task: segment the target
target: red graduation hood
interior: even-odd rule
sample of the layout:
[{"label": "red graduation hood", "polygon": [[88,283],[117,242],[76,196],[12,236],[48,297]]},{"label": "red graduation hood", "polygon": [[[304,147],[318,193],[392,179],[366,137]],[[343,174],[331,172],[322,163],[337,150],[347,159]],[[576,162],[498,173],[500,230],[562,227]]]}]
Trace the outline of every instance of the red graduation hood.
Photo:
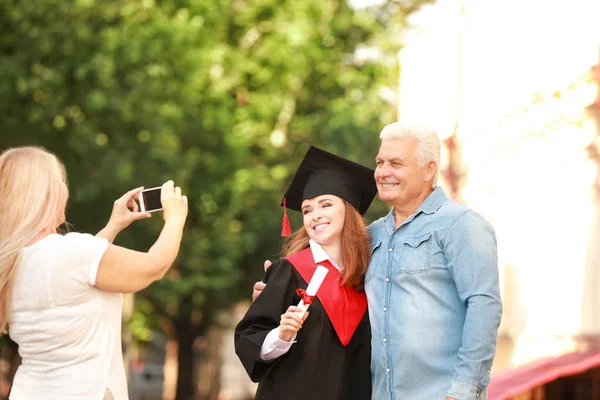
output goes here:
[{"label": "red graduation hood", "polygon": [[[367,309],[367,300],[364,292],[359,292],[355,289],[340,285],[341,273],[327,260],[317,264],[326,267],[329,271],[316,295],[323,306],[342,344],[346,346],[349,342],[362,319]],[[294,267],[305,281],[309,283],[316,269],[317,265],[314,261],[311,249],[307,248],[286,258]]]}]

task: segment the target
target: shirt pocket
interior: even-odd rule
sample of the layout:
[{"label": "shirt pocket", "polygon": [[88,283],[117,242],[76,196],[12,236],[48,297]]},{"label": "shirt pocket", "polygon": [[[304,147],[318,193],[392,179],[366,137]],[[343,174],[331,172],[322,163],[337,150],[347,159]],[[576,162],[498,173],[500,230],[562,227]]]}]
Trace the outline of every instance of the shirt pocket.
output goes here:
[{"label": "shirt pocket", "polygon": [[379,249],[382,243],[381,241],[372,245],[371,256],[370,260],[365,276],[365,283],[369,281],[376,275],[376,271],[379,265],[383,262],[380,258],[381,258],[381,252]]},{"label": "shirt pocket", "polygon": [[399,265],[400,265],[400,271],[404,273],[415,274],[427,271],[430,267],[429,263],[431,242],[432,233],[429,233],[424,235],[415,237],[408,237],[403,240],[403,248]]}]

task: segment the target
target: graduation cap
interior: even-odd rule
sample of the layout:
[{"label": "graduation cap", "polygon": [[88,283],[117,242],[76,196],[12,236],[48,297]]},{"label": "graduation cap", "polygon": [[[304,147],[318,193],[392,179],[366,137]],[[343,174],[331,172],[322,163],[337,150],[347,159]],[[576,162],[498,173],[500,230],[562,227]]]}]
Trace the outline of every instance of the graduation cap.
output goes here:
[{"label": "graduation cap", "polygon": [[296,172],[280,204],[284,207],[284,218],[282,226],[282,236],[287,236],[291,234],[286,208],[301,211],[302,201],[325,194],[335,195],[345,200],[357,209],[361,215],[365,214],[371,203],[377,191],[373,170],[364,166],[333,154],[311,145]]}]

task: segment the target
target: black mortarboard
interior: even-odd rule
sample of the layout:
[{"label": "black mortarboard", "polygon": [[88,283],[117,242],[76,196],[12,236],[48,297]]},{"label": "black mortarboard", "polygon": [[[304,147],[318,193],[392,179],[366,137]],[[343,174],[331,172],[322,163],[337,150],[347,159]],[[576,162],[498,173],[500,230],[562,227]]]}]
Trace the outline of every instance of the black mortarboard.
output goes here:
[{"label": "black mortarboard", "polygon": [[282,235],[286,237],[290,230],[286,228],[286,215],[285,207],[301,212],[302,201],[324,194],[332,194],[345,200],[356,208],[361,215],[365,214],[371,203],[377,191],[373,170],[369,168],[318,148],[311,145],[297,170],[285,194],[281,204],[284,208],[284,223]]}]

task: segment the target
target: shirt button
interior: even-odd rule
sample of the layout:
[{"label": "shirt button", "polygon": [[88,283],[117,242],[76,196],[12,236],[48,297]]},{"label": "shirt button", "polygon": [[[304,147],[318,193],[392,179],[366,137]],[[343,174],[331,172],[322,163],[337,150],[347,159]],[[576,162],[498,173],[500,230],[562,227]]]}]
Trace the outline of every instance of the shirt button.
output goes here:
[{"label": "shirt button", "polygon": [[387,340],[384,336],[383,341],[383,342],[387,342]]},{"label": "shirt button", "polygon": [[387,311],[387,307],[384,307],[383,310],[385,313]]},{"label": "shirt button", "polygon": [[394,250],[391,248],[389,248],[388,251],[391,252]]},{"label": "shirt button", "polygon": [[389,282],[389,278],[386,277],[385,280],[387,282]]},{"label": "shirt button", "polygon": [[386,372],[389,373],[390,371],[389,367],[388,369],[387,367]]}]

